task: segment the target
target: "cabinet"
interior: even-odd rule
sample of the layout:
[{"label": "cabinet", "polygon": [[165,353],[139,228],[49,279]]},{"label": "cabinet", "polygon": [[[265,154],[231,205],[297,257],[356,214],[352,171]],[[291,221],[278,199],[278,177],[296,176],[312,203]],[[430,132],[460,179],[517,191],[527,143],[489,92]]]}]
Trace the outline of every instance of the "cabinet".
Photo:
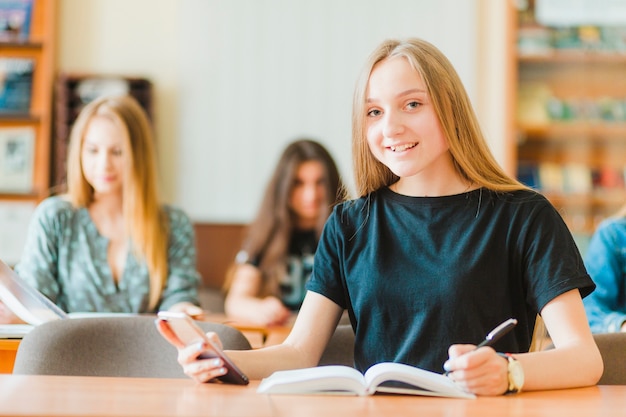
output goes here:
[{"label": "cabinet", "polygon": [[516,85],[514,104],[516,109],[513,135],[517,176],[520,180],[540,190],[559,210],[572,232],[590,235],[601,220],[615,213],[626,201],[624,181],[626,170],[626,26],[545,26],[537,22],[534,1],[527,1],[517,8],[511,5],[511,13],[516,13],[515,44],[512,48]]},{"label": "cabinet", "polygon": [[[25,111],[9,112],[0,112],[0,131],[30,128],[34,135],[29,151],[17,156],[29,158],[25,161],[15,161],[15,172],[26,166],[30,172],[27,185],[20,184],[19,191],[14,191],[9,187],[0,188],[0,202],[11,201],[37,203],[49,194],[50,176],[51,117],[54,64],[56,0],[33,0],[32,4],[29,35],[24,38],[1,38],[0,43],[0,58],[32,59],[33,65],[30,105]],[[3,164],[4,168],[3,175],[7,175],[7,153],[12,152],[16,145],[3,140],[0,144],[0,155],[4,156]]]}]

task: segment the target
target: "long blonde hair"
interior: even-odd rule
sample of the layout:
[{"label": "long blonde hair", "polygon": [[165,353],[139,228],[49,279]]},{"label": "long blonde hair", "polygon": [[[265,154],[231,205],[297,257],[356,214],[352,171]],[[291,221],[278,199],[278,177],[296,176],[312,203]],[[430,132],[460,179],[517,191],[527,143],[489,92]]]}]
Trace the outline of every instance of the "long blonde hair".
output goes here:
[{"label": "long blonde hair", "polygon": [[[352,132],[353,167],[357,197],[362,197],[383,187],[391,185],[399,179],[392,171],[373,156],[368,145],[366,135],[366,107],[367,91],[370,75],[376,64],[388,58],[399,57],[405,58],[423,80],[441,126],[445,134],[455,166],[461,176],[476,185],[495,191],[507,192],[529,188],[504,172],[491,153],[480,127],[469,98],[458,74],[447,58],[434,46],[428,42],[417,38],[411,38],[404,40],[389,39],[385,41],[371,53],[358,78],[353,97]],[[546,328],[541,316],[537,315],[530,351],[543,349],[543,343],[547,338]]]},{"label": "long blonde hair", "polygon": [[76,207],[88,207],[94,200],[94,191],[83,175],[81,153],[85,134],[90,121],[96,116],[108,118],[123,131],[126,141],[124,152],[129,156],[123,182],[123,213],[126,232],[131,241],[133,253],[146,262],[150,276],[149,309],[154,310],[159,302],[168,274],[167,250],[169,231],[169,224],[161,206],[157,183],[156,155],[152,130],[149,120],[145,112],[136,100],[129,96],[117,96],[113,97],[102,97],[91,102],[82,109],[73,126],[70,135],[67,166],[67,198]]},{"label": "long blonde hair", "polygon": [[477,185],[496,191],[510,191],[527,188],[522,184],[510,177],[502,170],[491,153],[485,140],[465,89],[456,71],[447,58],[433,45],[423,40],[414,38],[405,40],[388,40],[382,43],[369,57],[358,79],[353,98],[352,133],[352,144],[354,160],[354,174],[357,196],[362,197],[382,187],[390,185],[398,180],[397,176],[388,168],[374,157],[369,149],[366,138],[366,98],[369,78],[375,65],[388,58],[397,57],[404,57],[419,74],[424,82],[438,118],[446,137],[455,166],[461,176]]}]

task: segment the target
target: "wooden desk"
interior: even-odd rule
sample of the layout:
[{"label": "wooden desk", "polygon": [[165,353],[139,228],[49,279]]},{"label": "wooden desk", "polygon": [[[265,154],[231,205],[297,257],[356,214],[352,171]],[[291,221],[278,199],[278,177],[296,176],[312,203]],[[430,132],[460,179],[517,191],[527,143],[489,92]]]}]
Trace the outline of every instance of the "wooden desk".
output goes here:
[{"label": "wooden desk", "polygon": [[409,416],[422,415],[431,417],[458,416],[472,417],[533,416],[603,417],[624,414],[626,409],[626,386],[598,386],[579,389],[521,393],[513,396],[481,397],[474,399],[455,399],[407,396],[378,395],[371,397],[261,395],[256,393],[257,381],[246,387],[216,384],[198,384],[188,379],[153,379],[10,375],[0,375],[0,416],[13,415],[46,416],[92,415],[105,416],[165,416],[184,415],[188,416],[253,417],[278,416],[300,417],[369,416]]},{"label": "wooden desk", "polygon": [[19,339],[0,339],[0,374],[5,373],[11,373],[13,370],[13,366],[17,352],[20,341]]}]

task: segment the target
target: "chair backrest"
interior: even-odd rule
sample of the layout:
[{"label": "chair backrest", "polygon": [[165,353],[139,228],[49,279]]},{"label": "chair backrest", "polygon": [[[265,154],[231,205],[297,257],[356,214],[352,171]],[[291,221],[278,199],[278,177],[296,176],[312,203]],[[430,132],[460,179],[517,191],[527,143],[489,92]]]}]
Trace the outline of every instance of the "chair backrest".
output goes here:
[{"label": "chair backrest", "polygon": [[626,333],[610,333],[594,334],[594,338],[601,354],[604,364],[604,369],[603,374],[598,384],[601,385],[626,385]]},{"label": "chair backrest", "polygon": [[339,324],[329,342],[319,362],[319,365],[344,365],[354,367],[354,342],[355,336],[351,324]]},{"label": "chair backrest", "polygon": [[[18,349],[13,374],[20,374],[140,377],[169,378],[186,378],[178,362],[176,349],[159,334],[154,322],[154,317],[146,316],[126,316],[124,317],[109,317],[75,318],[48,322],[37,326],[23,338]],[[219,335],[225,349],[236,350],[251,349],[250,343],[240,331],[232,327],[218,323],[198,322],[205,332],[214,331]]]}]

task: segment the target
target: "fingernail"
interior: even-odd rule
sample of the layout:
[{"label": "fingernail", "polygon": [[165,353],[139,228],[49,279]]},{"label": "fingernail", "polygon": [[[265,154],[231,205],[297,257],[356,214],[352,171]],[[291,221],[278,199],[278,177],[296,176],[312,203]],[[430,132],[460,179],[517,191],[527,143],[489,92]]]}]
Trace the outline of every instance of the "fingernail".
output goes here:
[{"label": "fingernail", "polygon": [[451,371],[451,367],[448,361],[446,361],[443,365],[443,369],[447,372],[450,372]]},{"label": "fingernail", "polygon": [[219,358],[215,358],[217,359],[214,359],[212,364],[215,366],[220,366],[221,364],[221,360]]},{"label": "fingernail", "polygon": [[216,371],[221,375],[225,375],[227,373],[227,369],[224,367],[220,368]]}]

